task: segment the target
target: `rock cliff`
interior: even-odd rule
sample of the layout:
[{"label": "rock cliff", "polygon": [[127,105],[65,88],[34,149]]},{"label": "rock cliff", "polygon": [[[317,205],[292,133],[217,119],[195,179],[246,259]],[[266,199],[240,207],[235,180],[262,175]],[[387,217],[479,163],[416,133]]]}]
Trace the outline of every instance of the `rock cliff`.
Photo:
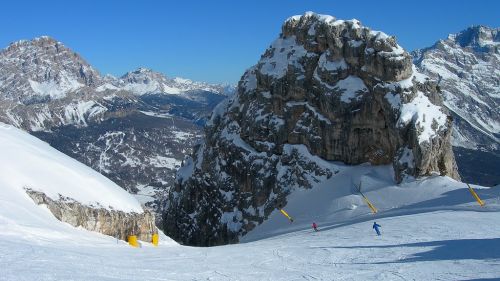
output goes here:
[{"label": "rock cliff", "polygon": [[215,109],[207,125],[205,141],[178,172],[176,187],[169,193],[169,204],[164,215],[164,227],[167,234],[185,244],[200,245],[215,245],[235,242],[261,222],[279,205],[286,205],[286,197],[297,188],[309,188],[314,184],[334,176],[337,171],[329,169],[324,161],[340,161],[353,165],[369,162],[373,164],[393,164],[396,181],[437,173],[459,179],[450,143],[451,119],[442,105],[439,92],[435,84],[416,71],[412,63],[412,57],[397,44],[395,38],[363,26],[356,20],[337,20],[330,16],[307,13],[301,16],[294,16],[285,21],[280,35],[264,53],[258,63],[246,71],[239,83],[238,94]]},{"label": "rock cliff", "polygon": [[103,208],[86,206],[70,198],[60,196],[59,200],[53,200],[42,192],[31,190],[25,190],[37,205],[45,205],[58,220],[65,222],[75,227],[81,227],[87,230],[97,232],[117,238],[126,241],[130,235],[136,235],[139,240],[151,242],[153,234],[158,232],[155,223],[154,215],[147,211],[140,213],[128,213],[116,210],[110,210]]}]

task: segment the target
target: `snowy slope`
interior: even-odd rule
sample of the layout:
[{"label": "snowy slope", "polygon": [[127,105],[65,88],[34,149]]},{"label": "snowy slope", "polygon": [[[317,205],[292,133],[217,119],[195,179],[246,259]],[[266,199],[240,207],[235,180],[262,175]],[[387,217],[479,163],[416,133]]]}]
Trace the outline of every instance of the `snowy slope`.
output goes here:
[{"label": "snowy slope", "polygon": [[[296,219],[292,226],[278,213],[256,231],[270,238],[247,243],[209,248],[196,248],[180,246],[163,236],[161,245],[156,249],[145,243],[141,249],[131,248],[122,241],[70,227],[54,219],[41,206],[16,206],[2,199],[0,205],[0,280],[292,280],[451,280],[494,279],[500,277],[500,226],[497,222],[500,218],[500,189],[478,189],[479,194],[488,204],[483,208],[478,207],[461,184],[447,178],[437,177],[396,187],[384,187],[384,167],[374,168],[367,166],[352,171],[342,170],[343,174],[356,180],[362,177],[367,185],[367,195],[381,211],[378,215],[370,215],[358,198],[350,197],[348,190],[342,190],[347,194],[336,201],[328,201],[337,195],[318,187],[291,199],[287,209]],[[357,205],[356,211],[360,217],[338,223],[336,216],[348,218],[342,214],[350,211],[342,206]],[[375,220],[382,226],[382,237],[375,236],[370,224]],[[314,219],[318,219],[321,232],[314,233],[308,225]],[[284,232],[282,236],[272,236],[271,229]],[[268,229],[263,229],[269,221],[275,224]],[[319,211],[331,210],[317,217]],[[14,208],[17,212],[5,212],[9,208]]]},{"label": "snowy slope", "polygon": [[[267,220],[242,238],[243,243],[311,227],[313,221],[321,225],[344,224],[384,217],[438,210],[481,210],[469,192],[466,184],[447,177],[429,177],[397,185],[392,181],[392,168],[388,166],[372,166],[368,165],[354,166],[346,166],[340,163],[335,165],[340,172],[330,179],[310,189],[297,189],[287,198],[288,202],[284,209],[295,220],[292,224],[276,209]],[[355,187],[361,183],[362,192],[378,210],[377,214],[373,215]],[[480,189],[486,198],[492,198],[500,196],[500,190]]]},{"label": "snowy slope", "polygon": [[[54,200],[58,200],[60,196],[68,197],[85,205],[130,212],[143,213],[142,208],[138,201],[117,185],[97,172],[75,160],[50,147],[47,143],[41,141],[27,133],[12,126],[0,123],[0,199],[10,204],[29,205],[35,205],[24,190],[29,189],[42,192]],[[11,210],[2,205],[2,211]]]}]

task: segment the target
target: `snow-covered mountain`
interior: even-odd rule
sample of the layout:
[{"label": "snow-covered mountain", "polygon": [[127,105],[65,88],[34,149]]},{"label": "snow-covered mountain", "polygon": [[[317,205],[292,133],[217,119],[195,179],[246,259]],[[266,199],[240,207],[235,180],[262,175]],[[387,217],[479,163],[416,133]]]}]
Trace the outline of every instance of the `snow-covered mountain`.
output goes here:
[{"label": "snow-covered mountain", "polygon": [[[144,212],[138,200],[110,180],[88,167],[56,150],[40,140],[25,132],[12,126],[0,122],[0,197],[1,205],[0,210],[2,222],[6,219],[15,219],[15,223],[23,229],[27,229],[39,227],[50,227],[52,221],[56,218],[75,227],[79,227],[124,239],[129,235],[137,234],[139,238],[150,241],[151,234],[157,231],[154,222],[154,217],[148,212]],[[47,212],[44,208],[50,209],[51,213]],[[37,207],[37,203],[44,207]]]},{"label": "snow-covered mountain", "polygon": [[474,26],[455,34],[450,34],[447,39],[439,41],[430,47],[413,52],[414,62],[419,70],[437,81],[443,94],[444,104],[451,112],[454,118],[453,145],[461,175],[468,181],[489,185],[497,184],[500,180],[498,169],[500,162],[500,29],[481,26]]},{"label": "snow-covered mountain", "polygon": [[166,94],[175,94],[188,93],[194,91],[202,91],[221,94],[228,94],[233,91],[231,85],[217,85],[201,82],[197,82],[187,79],[177,77],[172,79],[166,77],[162,74],[145,68],[138,68],[137,70],[126,73],[116,81],[109,81],[105,85],[100,86],[99,90],[116,87],[132,92],[138,95],[161,93]]},{"label": "snow-covered mountain", "polygon": [[[5,112],[0,117],[4,122],[8,122],[31,131],[49,131],[54,127],[66,125],[79,126],[86,126],[88,121],[98,121],[103,119],[103,114],[111,109],[113,101],[118,98],[118,106],[123,106],[123,103],[143,103],[142,96],[154,95],[175,96],[178,100],[186,102],[200,103],[199,107],[216,104],[235,89],[229,85],[213,85],[181,78],[167,78],[162,74],[142,67],[119,78],[108,75],[103,77],[82,58],[60,42],[46,36],[27,41],[23,40],[11,44],[0,52],[0,105]],[[203,118],[203,115],[197,116],[191,112],[191,118]],[[184,118],[190,114],[183,114]],[[172,106],[177,106],[173,101]]]},{"label": "snow-covered mountain", "polygon": [[169,205],[164,215],[164,230],[171,237],[183,243],[197,245],[212,245],[237,242],[267,220],[272,212],[280,206],[286,206],[290,196],[302,189],[308,189],[331,180],[335,181],[345,168],[331,162],[340,161],[350,165],[369,163],[373,165],[392,165],[393,170],[388,177],[399,183],[434,174],[445,175],[459,179],[450,141],[452,121],[442,103],[435,83],[414,68],[411,56],[398,45],[393,37],[363,26],[356,20],[345,21],[309,12],[303,15],[289,18],[283,25],[281,34],[264,53],[256,65],[247,70],[240,81],[237,94],[216,107],[206,127],[206,137],[193,155],[178,172],[176,185],[169,195]]},{"label": "snow-covered mountain", "polygon": [[90,166],[129,191],[137,193],[142,202],[154,208],[162,206],[152,201],[162,196],[172,184],[176,169],[203,133],[201,128],[213,108],[231,93],[232,87],[228,85],[213,85],[180,78],[170,79],[159,73],[143,68],[130,72],[119,78],[108,75],[102,76],[80,56],[59,42],[49,37],[41,37],[34,40],[14,42],[0,52],[0,121],[26,130],[48,142],[59,150]]},{"label": "snow-covered mountain", "polygon": [[61,99],[72,93],[79,91],[83,92],[85,87],[91,87],[100,83],[100,78],[99,73],[88,64],[85,60],[61,43],[49,37],[45,36],[34,39],[30,41],[22,40],[11,44],[0,53],[0,91],[2,94],[2,100],[8,100],[21,102],[27,104],[41,102],[48,99]]}]

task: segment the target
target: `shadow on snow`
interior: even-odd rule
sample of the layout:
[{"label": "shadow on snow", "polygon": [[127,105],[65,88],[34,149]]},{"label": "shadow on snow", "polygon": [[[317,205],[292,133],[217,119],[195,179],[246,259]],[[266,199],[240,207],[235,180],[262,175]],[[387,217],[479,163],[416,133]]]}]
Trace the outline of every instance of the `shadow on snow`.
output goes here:
[{"label": "shadow on snow", "polygon": [[384,249],[410,247],[432,247],[432,249],[427,251],[414,254],[410,257],[395,261],[383,262],[375,262],[370,264],[380,264],[403,263],[444,260],[468,260],[466,259],[481,260],[496,259],[500,260],[500,238],[492,238],[488,239],[471,239],[449,240],[423,242],[393,245],[354,246],[317,247],[313,248],[326,248],[349,249]]}]

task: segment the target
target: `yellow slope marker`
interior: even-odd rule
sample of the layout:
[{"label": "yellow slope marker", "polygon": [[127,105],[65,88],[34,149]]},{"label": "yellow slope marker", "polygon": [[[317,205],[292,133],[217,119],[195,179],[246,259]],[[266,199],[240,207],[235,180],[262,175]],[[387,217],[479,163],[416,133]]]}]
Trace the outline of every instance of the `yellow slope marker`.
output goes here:
[{"label": "yellow slope marker", "polygon": [[132,235],[128,236],[128,242],[130,246],[134,247],[138,247],[140,246],[136,235]]},{"label": "yellow slope marker", "polygon": [[280,208],[280,212],[292,222],[293,222],[293,220],[288,214],[285,210],[281,209]]},{"label": "yellow slope marker", "polygon": [[364,200],[368,206],[374,214],[378,212],[377,208],[369,201],[367,197],[365,197],[362,193],[362,195],[364,199]]},{"label": "yellow slope marker", "polygon": [[467,185],[468,187],[470,192],[472,195],[476,200],[481,207],[484,207],[485,205],[485,204],[480,198],[476,192],[474,190],[468,183]]},{"label": "yellow slope marker", "polygon": [[359,193],[360,193],[368,207],[370,208],[373,214],[375,214],[379,211],[377,209],[369,200],[361,191],[361,181],[358,187],[354,184],[357,188]]},{"label": "yellow slope marker", "polygon": [[159,242],[159,235],[158,233],[154,233],[152,236],[152,243],[154,246],[158,246]]}]

